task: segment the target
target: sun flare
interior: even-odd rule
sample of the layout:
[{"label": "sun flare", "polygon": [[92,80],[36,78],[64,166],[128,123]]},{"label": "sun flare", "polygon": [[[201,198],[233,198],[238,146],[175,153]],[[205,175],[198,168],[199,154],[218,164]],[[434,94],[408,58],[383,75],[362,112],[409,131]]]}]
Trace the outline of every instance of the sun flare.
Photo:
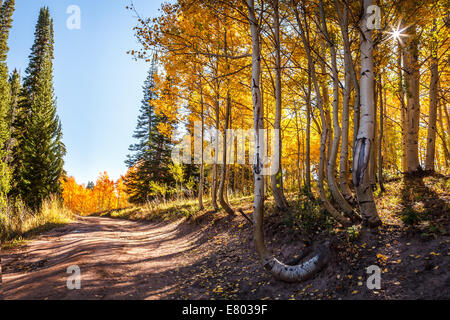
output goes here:
[{"label": "sun flare", "polygon": [[408,26],[401,28],[401,21],[398,26],[395,28],[390,29],[393,31],[385,32],[390,35],[387,39],[387,41],[391,40],[392,39],[402,43],[402,37],[407,37],[408,35],[404,33],[408,28]]}]

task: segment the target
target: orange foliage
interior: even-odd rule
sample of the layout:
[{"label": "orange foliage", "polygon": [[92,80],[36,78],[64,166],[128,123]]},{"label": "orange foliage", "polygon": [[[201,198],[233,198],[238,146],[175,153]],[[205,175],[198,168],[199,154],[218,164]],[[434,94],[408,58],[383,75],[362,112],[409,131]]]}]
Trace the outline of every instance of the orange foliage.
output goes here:
[{"label": "orange foliage", "polygon": [[79,185],[76,181],[74,177],[70,177],[62,181],[63,193],[62,193],[65,205],[72,211],[79,214],[90,214],[110,210],[124,208],[129,206],[127,199],[128,197],[125,191],[125,186],[122,177],[115,182],[109,179],[108,174],[104,171],[97,180],[92,190],[83,185]]}]

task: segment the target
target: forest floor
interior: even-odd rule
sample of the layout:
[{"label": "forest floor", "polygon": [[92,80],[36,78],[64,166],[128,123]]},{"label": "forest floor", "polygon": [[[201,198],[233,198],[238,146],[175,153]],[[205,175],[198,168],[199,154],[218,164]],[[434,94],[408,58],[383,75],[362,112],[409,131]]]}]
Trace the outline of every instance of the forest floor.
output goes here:
[{"label": "forest floor", "polygon": [[[319,210],[305,206],[303,200],[293,204],[288,213],[279,213],[268,206],[265,222],[265,234],[267,245],[278,258],[284,261],[292,261],[304,248],[325,240],[330,241],[332,256],[328,265],[314,277],[302,283],[288,284],[274,280],[260,265],[254,248],[251,224],[241,216],[229,217],[222,213],[202,212],[192,217],[162,222],[134,221],[104,217],[79,217],[72,223],[45,233],[19,247],[3,250],[1,258],[3,281],[0,294],[6,299],[450,299],[450,235],[449,230],[450,178],[441,176],[394,180],[386,184],[386,192],[377,198],[377,206],[384,225],[375,232],[354,227],[346,229],[338,228]],[[367,277],[366,268],[374,264],[381,268],[381,290],[369,290],[366,285]],[[68,266],[78,265],[81,270],[81,290],[68,290],[66,286]],[[243,208],[251,209],[251,203],[244,203]]]}]

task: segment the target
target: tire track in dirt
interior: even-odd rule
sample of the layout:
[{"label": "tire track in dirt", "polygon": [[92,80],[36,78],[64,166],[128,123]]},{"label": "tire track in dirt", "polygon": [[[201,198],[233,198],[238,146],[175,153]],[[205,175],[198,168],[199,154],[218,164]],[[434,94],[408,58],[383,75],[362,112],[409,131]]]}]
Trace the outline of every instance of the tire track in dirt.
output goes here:
[{"label": "tire track in dirt", "polygon": [[[8,251],[3,251],[1,257],[3,276],[2,291],[3,299],[161,299],[172,293],[177,286],[174,275],[179,267],[188,266],[190,258],[189,252],[200,235],[199,230],[183,233],[183,228],[177,228],[182,221],[167,223],[154,223],[138,222],[96,217],[80,217],[73,223],[46,233],[29,242],[25,246]],[[66,284],[68,276],[67,267],[77,265],[81,270],[81,290],[68,290]]]}]

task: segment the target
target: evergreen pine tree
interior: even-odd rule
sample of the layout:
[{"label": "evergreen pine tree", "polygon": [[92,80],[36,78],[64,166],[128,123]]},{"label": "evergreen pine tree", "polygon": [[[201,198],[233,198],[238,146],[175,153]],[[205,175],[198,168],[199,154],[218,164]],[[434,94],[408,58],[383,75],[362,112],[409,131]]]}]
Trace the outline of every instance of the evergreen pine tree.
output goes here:
[{"label": "evergreen pine tree", "polygon": [[144,96],[140,110],[137,126],[133,136],[138,142],[130,146],[129,150],[132,154],[128,156],[126,163],[129,168],[132,168],[124,181],[130,196],[129,201],[133,203],[143,203],[149,200],[151,191],[150,184],[154,182],[171,186],[175,184],[174,179],[169,170],[169,165],[171,162],[171,154],[172,144],[170,139],[158,131],[158,124],[168,122],[167,118],[163,115],[155,113],[154,107],[151,102],[156,99],[154,76],[156,72],[156,59],[154,58],[147,78],[143,86]]},{"label": "evergreen pine tree", "polygon": [[17,154],[19,165],[16,169],[17,193],[31,209],[38,209],[43,200],[54,194],[60,194],[61,190],[60,179],[63,173],[63,157],[65,153],[65,147],[61,141],[62,135],[61,124],[56,112],[56,102],[53,85],[53,46],[54,42],[53,21],[50,17],[49,8],[41,8],[35,34],[35,41],[31,50],[29,65],[25,72],[24,87],[22,91],[23,99],[19,107],[20,114],[17,127],[19,139],[17,148],[21,154]]},{"label": "evergreen pine tree", "polygon": [[9,164],[12,175],[11,186],[11,190],[9,194],[10,198],[15,199],[20,196],[19,187],[22,178],[24,154],[23,149],[24,145],[23,144],[26,127],[26,120],[30,113],[25,111],[26,104],[24,97],[25,95],[20,76],[16,69],[10,77],[11,95],[11,103],[12,101],[9,117],[11,125],[10,129],[11,135],[9,144],[10,154],[10,158],[11,160]]},{"label": "evergreen pine tree", "polygon": [[17,123],[18,118],[19,106],[21,98],[20,94],[21,92],[21,87],[20,76],[16,68],[11,75],[9,79],[10,93],[10,107],[6,117],[7,122],[10,135],[9,139],[6,143],[7,157],[7,162],[11,171],[14,172],[14,168],[15,160],[14,154],[16,150],[17,142],[17,134],[15,126]]},{"label": "evergreen pine tree", "polygon": [[10,138],[10,134],[8,118],[9,110],[11,106],[11,100],[10,87],[8,79],[8,70],[6,60],[9,49],[7,43],[12,22],[12,15],[14,11],[15,0],[8,0],[4,1],[0,0],[0,215],[6,206],[6,196],[10,189],[10,170],[8,166],[8,151],[7,144]]}]

